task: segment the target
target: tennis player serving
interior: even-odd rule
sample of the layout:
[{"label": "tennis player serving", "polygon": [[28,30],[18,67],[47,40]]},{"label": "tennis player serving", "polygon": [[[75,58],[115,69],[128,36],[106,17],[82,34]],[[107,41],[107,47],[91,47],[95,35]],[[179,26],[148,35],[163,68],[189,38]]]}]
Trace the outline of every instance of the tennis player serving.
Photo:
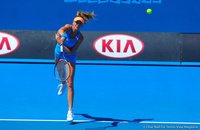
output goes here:
[{"label": "tennis player serving", "polygon": [[[93,13],[91,13],[80,11],[77,12],[77,17],[74,18],[72,25],[68,24],[67,24],[59,29],[58,32],[55,36],[57,41],[57,44],[55,50],[55,64],[59,62],[59,59],[65,58],[65,59],[69,64],[69,68],[66,68],[66,72],[70,70],[70,74],[66,81],[61,81],[61,84],[57,86],[59,87],[58,95],[62,95],[67,87],[68,87],[68,98],[69,110],[67,115],[67,119],[68,121],[72,121],[73,119],[73,115],[72,111],[74,94],[74,78],[75,70],[77,55],[77,50],[81,44],[84,38],[80,31],[78,30],[80,29],[84,26],[82,25],[90,20],[89,19],[93,18],[94,20],[95,14]],[[63,47],[63,56],[60,57],[61,49],[62,45]]]}]

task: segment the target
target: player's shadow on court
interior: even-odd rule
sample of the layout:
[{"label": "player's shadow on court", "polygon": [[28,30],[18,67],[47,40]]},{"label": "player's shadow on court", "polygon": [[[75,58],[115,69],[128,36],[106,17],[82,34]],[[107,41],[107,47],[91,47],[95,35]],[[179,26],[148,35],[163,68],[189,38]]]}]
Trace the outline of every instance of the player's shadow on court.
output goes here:
[{"label": "player's shadow on court", "polygon": [[96,117],[91,116],[87,114],[81,114],[77,113],[73,115],[80,115],[90,120],[86,121],[82,121],[78,122],[79,121],[73,122],[71,122],[70,125],[74,125],[82,123],[86,123],[97,122],[111,122],[111,126],[107,126],[103,128],[105,129],[111,127],[117,127],[119,123],[124,123],[122,122],[131,123],[139,123],[143,121],[149,121],[153,120],[153,118],[151,119],[140,119],[128,120],[116,119],[112,118]]}]

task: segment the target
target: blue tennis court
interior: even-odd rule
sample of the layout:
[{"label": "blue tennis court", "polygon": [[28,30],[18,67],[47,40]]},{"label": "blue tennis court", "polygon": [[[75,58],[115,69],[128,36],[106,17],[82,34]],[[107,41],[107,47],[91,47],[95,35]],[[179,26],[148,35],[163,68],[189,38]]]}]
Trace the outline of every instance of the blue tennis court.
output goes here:
[{"label": "blue tennis court", "polygon": [[68,129],[73,130],[98,130],[105,129],[112,130],[155,129],[199,129],[200,125],[200,115],[199,111],[200,105],[199,89],[200,84],[198,75],[200,72],[200,67],[178,66],[153,66],[121,65],[76,64],[75,85],[75,97],[73,110],[75,115],[73,122],[67,122],[66,117],[68,109],[67,97],[67,93],[65,93],[61,96],[56,95],[58,91],[57,86],[60,83],[54,78],[53,71],[54,64],[8,63],[0,63],[1,80],[0,95],[0,129],[5,130],[36,130],[40,129],[51,130],[64,130]]},{"label": "blue tennis court", "polygon": [[[180,130],[195,130],[200,128],[200,82],[199,78],[200,70],[200,7],[200,0],[84,0],[0,0],[0,74],[0,130],[117,130],[130,130],[159,129],[171,130],[175,129]],[[77,54],[76,69],[74,83],[74,100],[73,109],[74,119],[71,123],[67,121],[68,105],[67,92],[58,97],[58,87],[60,83],[54,76],[54,65],[55,53],[60,50],[57,42],[64,45],[68,62],[75,63]]]}]

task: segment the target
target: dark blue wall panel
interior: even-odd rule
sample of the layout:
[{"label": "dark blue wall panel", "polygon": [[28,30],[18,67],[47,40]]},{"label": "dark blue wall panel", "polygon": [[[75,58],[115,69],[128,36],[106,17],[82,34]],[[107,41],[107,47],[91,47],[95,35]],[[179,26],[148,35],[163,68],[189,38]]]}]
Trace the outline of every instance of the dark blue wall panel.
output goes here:
[{"label": "dark blue wall panel", "polygon": [[[149,32],[170,32],[193,33],[200,33],[200,0],[157,0],[158,1],[156,4],[156,0],[115,0],[105,0],[105,3],[100,3],[99,0],[0,0],[0,29],[25,30],[41,30],[56,31],[62,26],[66,24],[71,24],[78,10],[81,10],[90,12],[94,11],[97,15],[95,21],[93,20],[82,29],[82,31],[108,31]],[[149,8],[153,9],[153,13],[149,15],[145,12]]]}]

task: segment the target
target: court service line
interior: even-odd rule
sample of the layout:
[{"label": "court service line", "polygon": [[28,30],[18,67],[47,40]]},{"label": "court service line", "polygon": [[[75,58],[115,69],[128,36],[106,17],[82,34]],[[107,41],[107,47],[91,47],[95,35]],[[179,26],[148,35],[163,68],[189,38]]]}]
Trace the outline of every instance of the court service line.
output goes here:
[{"label": "court service line", "polygon": [[[89,122],[105,122],[109,123],[112,122],[127,123],[135,123],[150,124],[181,124],[196,125],[200,125],[200,122],[160,122],[146,121],[136,122],[132,121],[134,122],[130,121],[103,121],[87,120],[73,120],[73,122],[86,122],[84,123]],[[66,120],[50,120],[34,119],[0,119],[0,121],[14,121],[18,122],[16,121],[21,122],[69,122]]]}]

